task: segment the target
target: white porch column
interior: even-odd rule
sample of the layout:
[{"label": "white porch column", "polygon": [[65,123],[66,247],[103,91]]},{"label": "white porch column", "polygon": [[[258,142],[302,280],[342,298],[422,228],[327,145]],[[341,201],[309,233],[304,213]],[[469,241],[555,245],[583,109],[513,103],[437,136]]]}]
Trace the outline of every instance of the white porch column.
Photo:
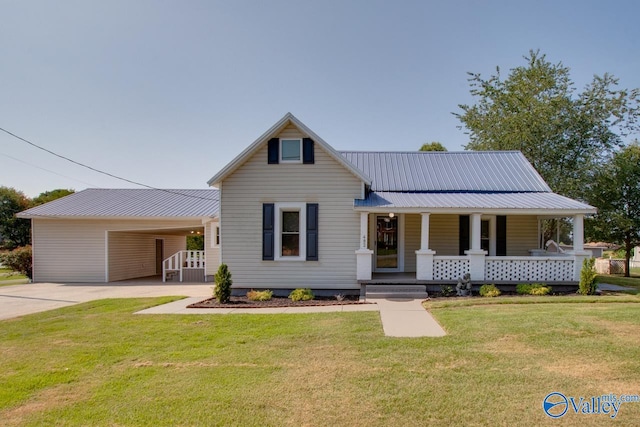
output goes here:
[{"label": "white porch column", "polygon": [[574,255],[574,280],[579,281],[580,279],[581,271],[584,260],[590,257],[591,253],[584,250],[584,215],[578,214],[573,217],[573,249]]},{"label": "white porch column", "polygon": [[368,218],[369,212],[361,212],[360,217],[360,224],[359,249],[355,251],[356,255],[357,276],[357,280],[371,280],[372,276],[372,257],[373,251],[368,248]]},{"label": "white porch column", "polygon": [[485,258],[486,252],[481,249],[481,213],[472,213],[470,217],[471,249],[465,252],[469,259],[469,267],[472,281],[484,281],[485,273]]},{"label": "white porch column", "polygon": [[573,217],[573,248],[576,253],[584,251],[584,215],[580,214]]},{"label": "white porch column", "polygon": [[415,251],[416,255],[416,280],[433,280],[433,257],[436,252],[429,249],[429,227],[430,213],[426,212],[421,213],[421,243],[420,250]]}]

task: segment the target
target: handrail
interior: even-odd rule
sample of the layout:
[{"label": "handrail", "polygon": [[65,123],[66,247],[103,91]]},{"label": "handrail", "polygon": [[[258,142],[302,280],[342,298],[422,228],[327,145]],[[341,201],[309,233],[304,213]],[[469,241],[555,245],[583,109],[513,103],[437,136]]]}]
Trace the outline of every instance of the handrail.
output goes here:
[{"label": "handrail", "polygon": [[205,251],[197,250],[185,250],[183,251],[179,251],[169,257],[163,261],[163,265],[162,278],[163,282],[166,282],[166,272],[175,271],[179,273],[179,281],[183,282],[183,269],[204,269],[205,265]]}]

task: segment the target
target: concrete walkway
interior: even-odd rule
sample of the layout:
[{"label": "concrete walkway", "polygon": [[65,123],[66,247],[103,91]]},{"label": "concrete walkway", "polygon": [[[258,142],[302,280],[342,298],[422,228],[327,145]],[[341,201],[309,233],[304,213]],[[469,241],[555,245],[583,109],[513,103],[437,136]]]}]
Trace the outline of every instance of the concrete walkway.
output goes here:
[{"label": "concrete walkway", "polygon": [[419,299],[367,299],[371,304],[344,305],[309,307],[247,308],[204,308],[200,309],[186,308],[190,304],[200,301],[202,298],[189,298],[143,310],[135,314],[261,314],[296,313],[339,312],[374,311],[379,311],[385,335],[393,337],[437,337],[446,336],[445,332],[428,311],[423,308]]},{"label": "concrete walkway", "polygon": [[141,311],[140,314],[226,314],[243,313],[248,314],[334,312],[379,311],[385,335],[395,337],[437,337],[446,335],[444,331],[427,310],[423,308],[419,299],[368,299],[372,304],[343,305],[311,307],[292,307],[253,309],[186,309],[187,305],[212,297],[212,284],[180,284],[137,281],[104,284],[65,284],[39,283],[0,287],[0,320],[12,318],[105,298],[133,298],[167,296],[186,296],[187,298]]},{"label": "concrete walkway", "polygon": [[597,285],[597,289],[601,291],[631,291],[636,290],[635,288],[622,286],[618,285],[602,283],[598,283]]},{"label": "concrete walkway", "polygon": [[438,337],[445,336],[446,333],[433,317],[422,305],[422,301],[418,299],[369,299],[369,301],[375,301],[379,307],[382,324],[386,336],[399,337]]}]

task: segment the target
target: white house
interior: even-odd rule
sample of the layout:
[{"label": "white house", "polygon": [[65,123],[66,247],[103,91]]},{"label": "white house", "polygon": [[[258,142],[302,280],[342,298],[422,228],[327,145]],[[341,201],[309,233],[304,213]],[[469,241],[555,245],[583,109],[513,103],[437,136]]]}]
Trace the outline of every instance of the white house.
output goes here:
[{"label": "white house", "polygon": [[[583,245],[583,217],[595,212],[595,208],[553,193],[520,152],[338,152],[289,112],[208,181],[215,190],[87,190],[26,211],[20,216],[33,219],[34,279],[40,281],[110,281],[159,273],[162,265],[184,279],[186,272],[210,278],[222,261],[230,266],[236,290],[255,288],[286,289],[305,287],[328,291],[339,290],[357,292],[365,284],[408,282],[423,285],[453,282],[468,271],[476,283],[510,284],[528,282],[576,285],[583,259],[589,256]],[[561,254],[545,253],[539,226],[541,219],[567,217],[573,220],[574,251]],[[185,252],[172,241],[193,231],[205,233],[204,253]],[[153,214],[144,209],[147,204],[158,206]],[[159,257],[158,240],[166,242]],[[80,263],[84,274],[74,272]],[[111,191],[115,201],[106,197]]]}]

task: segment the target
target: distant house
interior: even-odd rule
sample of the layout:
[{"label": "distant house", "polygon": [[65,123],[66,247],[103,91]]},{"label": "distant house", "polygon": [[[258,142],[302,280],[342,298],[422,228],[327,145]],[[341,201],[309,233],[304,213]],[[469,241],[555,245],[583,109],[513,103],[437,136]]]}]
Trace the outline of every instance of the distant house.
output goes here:
[{"label": "distant house", "polygon": [[[583,217],[596,211],[592,207],[553,193],[521,152],[367,152],[337,151],[291,114],[286,115],[208,181],[216,190],[86,190],[21,213],[22,217],[33,219],[35,281],[111,281],[161,273],[188,274],[211,278],[221,261],[229,265],[236,290],[254,288],[289,289],[299,287],[357,292],[368,283],[408,281],[420,284],[451,282],[468,272],[475,282],[506,283],[537,282],[576,284],[583,259],[591,255],[583,247]],[[539,223],[542,219],[570,216],[573,222],[574,250],[563,254],[545,254]],[[184,235],[193,232],[205,233],[204,253],[184,252]],[[198,198],[181,196],[182,191]]]}]

